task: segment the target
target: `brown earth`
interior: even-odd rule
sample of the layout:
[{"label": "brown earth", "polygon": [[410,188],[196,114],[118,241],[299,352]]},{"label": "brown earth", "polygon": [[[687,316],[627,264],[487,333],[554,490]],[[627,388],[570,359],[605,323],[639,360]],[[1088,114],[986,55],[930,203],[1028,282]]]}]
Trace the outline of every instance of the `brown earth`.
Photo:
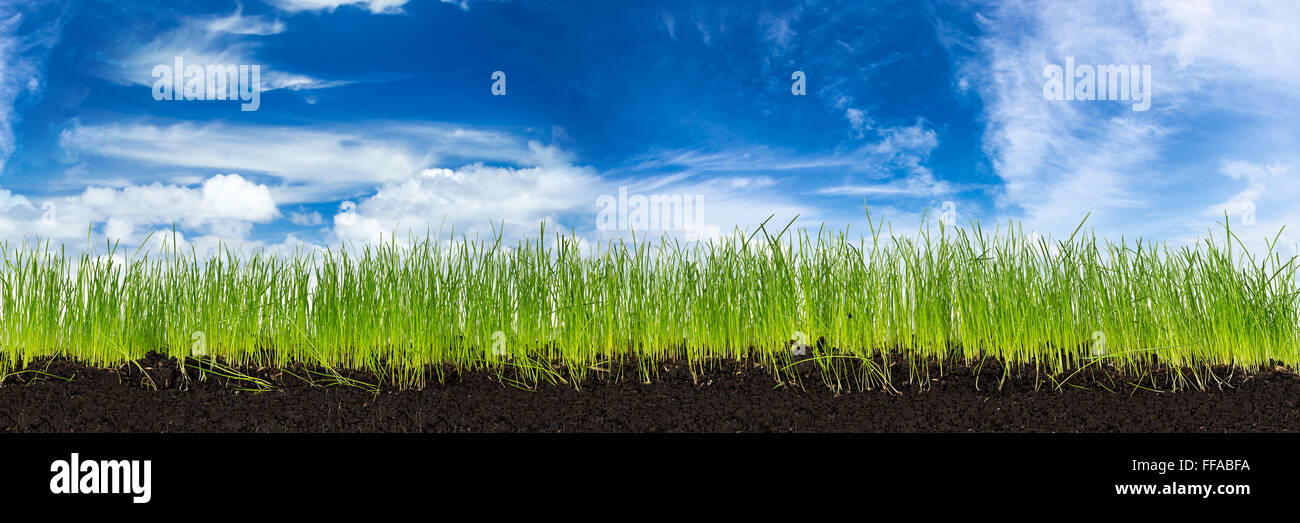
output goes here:
[{"label": "brown earth", "polygon": [[579,391],[568,385],[539,385],[528,391],[505,383],[495,375],[480,372],[448,375],[445,385],[433,384],[418,390],[366,390],[355,387],[314,385],[275,369],[242,369],[274,386],[267,392],[240,391],[247,383],[213,377],[198,382],[195,369],[182,374],[176,361],[151,354],[149,358],[114,369],[97,369],[57,359],[29,366],[42,371],[12,375],[0,385],[0,432],[515,432],[693,431],[720,432],[848,431],[859,432],[1300,432],[1300,377],[1281,366],[1248,374],[1239,371],[1204,390],[1153,391],[1160,377],[1148,377],[1139,388],[1130,378],[1099,372],[1076,373],[1064,387],[1055,388],[1026,372],[1015,372],[998,388],[1002,370],[994,361],[979,368],[946,366],[944,375],[924,383],[893,383],[895,391],[875,390],[834,393],[808,374],[803,387],[779,386],[771,373],[753,364],[726,361],[693,376],[684,365],[662,364],[657,380],[644,385],[630,372],[621,380],[589,378]]}]

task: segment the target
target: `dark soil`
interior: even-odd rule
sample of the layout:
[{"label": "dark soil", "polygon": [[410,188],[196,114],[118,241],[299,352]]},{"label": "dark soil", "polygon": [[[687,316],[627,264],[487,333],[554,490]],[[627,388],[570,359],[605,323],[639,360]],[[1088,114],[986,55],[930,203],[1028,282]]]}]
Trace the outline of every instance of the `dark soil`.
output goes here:
[{"label": "dark soil", "polygon": [[355,387],[314,385],[275,369],[240,369],[274,386],[269,392],[240,391],[249,383],[212,377],[199,381],[193,369],[183,374],[175,361],[155,355],[115,369],[97,369],[57,359],[29,366],[49,374],[21,373],[0,383],[0,431],[39,432],[337,432],[666,431],[1075,432],[1300,432],[1300,377],[1283,367],[1249,373],[1222,373],[1223,382],[1209,385],[1206,390],[1152,391],[1162,380],[1149,377],[1137,388],[1132,378],[1093,372],[1075,374],[1064,387],[1054,388],[1031,371],[1018,370],[998,388],[1004,370],[993,361],[976,369],[946,366],[944,376],[921,383],[905,383],[907,372],[895,366],[894,375],[904,377],[887,389],[835,393],[807,374],[804,387],[778,385],[770,372],[751,363],[720,363],[695,376],[683,365],[661,365],[657,380],[643,385],[630,370],[620,380],[589,378],[582,387],[541,385],[527,391],[513,386],[488,373],[450,374],[445,385],[433,384],[419,390],[365,390]]}]

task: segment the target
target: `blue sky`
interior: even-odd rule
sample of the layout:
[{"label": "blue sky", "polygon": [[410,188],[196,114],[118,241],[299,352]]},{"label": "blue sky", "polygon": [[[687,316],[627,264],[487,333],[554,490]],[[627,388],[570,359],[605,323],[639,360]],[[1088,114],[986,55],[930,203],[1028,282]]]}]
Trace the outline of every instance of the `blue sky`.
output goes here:
[{"label": "blue sky", "polygon": [[[603,230],[598,221],[601,195],[698,196],[698,220],[657,231],[693,239],[710,238],[766,219],[866,231],[864,203],[900,231],[916,230],[924,210],[988,224],[1016,221],[1042,235],[1066,236],[1089,211],[1089,226],[1107,237],[1145,237],[1177,244],[1193,241],[1226,212],[1251,243],[1300,222],[1300,74],[1299,8],[1292,2],[695,2],[348,0],[57,2],[0,0],[0,238],[48,237],[76,244],[88,235],[134,245],[173,225],[200,248],[220,240],[275,249],[379,240],[383,233],[448,229],[485,236],[503,222],[511,239],[531,234],[541,220],[591,239],[631,234],[629,229]],[[1150,66],[1150,109],[1136,112],[1128,101],[1063,101],[1044,98],[1044,68],[1071,57],[1079,63]],[[173,64],[175,56],[197,65],[258,65],[261,105],[247,112],[235,101],[154,99],[154,66]],[[505,96],[492,95],[493,71],[506,73]],[[805,73],[806,95],[791,94],[793,71]],[[1300,237],[1288,230],[1282,244],[1292,246]]]}]

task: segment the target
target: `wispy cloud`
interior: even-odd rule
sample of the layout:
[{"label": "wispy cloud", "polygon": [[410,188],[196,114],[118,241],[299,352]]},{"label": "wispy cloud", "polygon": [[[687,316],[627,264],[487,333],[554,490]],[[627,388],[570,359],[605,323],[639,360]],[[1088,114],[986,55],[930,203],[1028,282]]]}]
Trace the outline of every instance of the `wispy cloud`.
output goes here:
[{"label": "wispy cloud", "polygon": [[[986,130],[986,147],[997,173],[1005,183],[1001,207],[1020,213],[1031,228],[1057,232],[1073,226],[1090,211],[1097,215],[1092,223],[1105,222],[1118,209],[1141,205],[1142,193],[1132,186],[1130,173],[1140,166],[1139,159],[1154,156],[1161,127],[1140,114],[1119,112],[1098,119],[1096,107],[1078,103],[1050,101],[1042,98],[1042,69],[1049,64],[1059,64],[1069,55],[1100,63],[1147,64],[1153,58],[1134,28],[1117,28],[1116,6],[1072,4],[1024,10],[1014,5],[981,21],[990,36],[979,43],[989,66],[982,82],[990,122]],[[1021,33],[1025,19],[1030,19],[1028,34]]]},{"label": "wispy cloud", "polygon": [[22,14],[3,8],[0,12],[0,63],[2,68],[0,76],[0,172],[15,148],[13,126],[16,117],[13,104],[20,93],[31,88],[34,83],[39,83],[39,77],[34,67],[19,60],[18,55],[21,42],[15,33],[22,20]]},{"label": "wispy cloud", "polygon": [[38,98],[43,91],[44,83],[42,68],[49,50],[58,42],[63,22],[62,13],[48,21],[34,20],[24,8],[38,8],[48,4],[38,1],[19,6],[8,2],[0,3],[0,172],[4,171],[5,166],[17,147],[14,127],[21,115],[16,106],[23,97]]},{"label": "wispy cloud", "polygon": [[1202,223],[1221,222],[1226,218],[1236,234],[1250,247],[1258,252],[1263,252],[1267,247],[1267,242],[1277,238],[1279,251],[1285,256],[1300,255],[1300,201],[1296,200],[1300,192],[1300,179],[1296,176],[1292,165],[1278,161],[1267,164],[1235,159],[1223,161],[1218,169],[1218,173],[1231,179],[1242,188],[1225,199],[1209,206],[1202,213]]},{"label": "wispy cloud", "polygon": [[289,212],[287,216],[288,219],[292,224],[300,226],[320,226],[323,222],[323,217],[319,212],[311,211],[303,211],[301,212]]},{"label": "wispy cloud", "polygon": [[280,89],[297,90],[323,89],[351,84],[352,80],[324,79],[283,69],[258,57],[259,37],[282,33],[286,27],[284,22],[258,15],[244,15],[240,9],[229,15],[201,17],[182,16],[173,28],[163,32],[144,42],[125,43],[119,49],[119,56],[104,66],[100,73],[104,78],[121,84],[152,86],[156,79],[153,75],[153,68],[161,64],[170,66],[178,56],[187,64],[210,65],[261,65],[260,87],[263,92]]},{"label": "wispy cloud", "polygon": [[[274,5],[285,11],[293,13],[302,12],[331,12],[343,6],[351,6],[366,10],[375,14],[394,14],[403,13],[403,7],[411,0],[268,0]],[[440,0],[441,3],[454,5],[465,11],[469,10],[470,0]]]},{"label": "wispy cloud", "polygon": [[[1025,220],[1027,227],[1066,233],[1089,211],[1099,232],[1163,238],[1202,228],[1207,223],[1189,218],[1196,206],[1159,199],[1161,194],[1188,193],[1184,186],[1206,187],[1205,174],[1213,168],[1179,165],[1180,157],[1193,157],[1197,149],[1233,151],[1256,157],[1255,143],[1234,142],[1230,134],[1205,134],[1199,126],[1213,122],[1221,126],[1236,117],[1258,120],[1256,125],[1272,125],[1267,114],[1294,113],[1296,77],[1278,66],[1289,61],[1285,49],[1300,46],[1293,25],[1300,22],[1300,12],[1282,4],[1266,2],[1173,2],[1151,1],[1055,4],[1011,3],[976,13],[981,35],[968,38],[944,25],[943,41],[965,58],[958,66],[959,76],[975,88],[985,103],[985,150],[1004,185],[997,205],[1004,215]],[[1136,113],[1122,103],[1048,101],[1041,96],[1043,66],[1060,63],[1070,56],[1082,64],[1151,65],[1153,109]],[[1212,202],[1221,197],[1201,190],[1186,196]]]},{"label": "wispy cloud", "polygon": [[666,11],[660,12],[660,14],[663,25],[668,34],[671,39],[675,40],[677,39],[676,30],[676,18],[670,13]]},{"label": "wispy cloud", "polygon": [[[402,12],[402,7],[407,4],[409,0],[270,0],[271,3],[284,10],[290,12],[317,11],[332,11],[342,6],[355,6],[377,14],[390,14]],[[444,1],[448,3],[457,3]]]},{"label": "wispy cloud", "polygon": [[[467,158],[494,162],[513,163],[525,160],[530,154],[525,142],[509,135],[448,125],[356,122],[345,130],[319,126],[311,127],[176,123],[163,125],[137,124],[77,125],[65,131],[60,142],[65,149],[86,161],[93,157],[127,160],[155,168],[251,173],[277,178],[280,182],[271,189],[280,203],[319,202],[351,197],[370,190],[380,184],[404,180],[444,161],[463,161]],[[147,179],[157,173],[140,172],[138,176]]]},{"label": "wispy cloud", "polygon": [[242,6],[229,16],[211,18],[199,21],[207,31],[225,33],[262,36],[282,33],[287,26],[279,19],[271,19],[264,16],[246,16],[242,14]]}]

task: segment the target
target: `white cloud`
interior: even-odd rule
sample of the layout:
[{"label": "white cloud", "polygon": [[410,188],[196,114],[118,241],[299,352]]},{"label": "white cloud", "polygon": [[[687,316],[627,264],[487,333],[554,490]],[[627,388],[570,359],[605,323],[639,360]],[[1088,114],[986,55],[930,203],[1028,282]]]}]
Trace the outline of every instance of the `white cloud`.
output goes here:
[{"label": "white cloud", "polygon": [[[776,185],[775,180],[765,176],[754,177],[702,179],[688,183],[667,186],[651,191],[638,191],[643,194],[659,194],[693,196],[699,208],[699,223],[693,223],[687,228],[668,233],[684,239],[704,241],[730,235],[737,227],[752,232],[766,219],[772,218],[768,225],[768,231],[774,235],[788,222],[798,216],[802,224],[815,223],[819,220],[827,219],[839,226],[843,226],[847,219],[823,208],[816,198],[808,198],[772,190]],[[638,237],[645,237],[645,233],[638,233]]]},{"label": "white cloud", "polygon": [[1246,187],[1231,197],[1225,202],[1211,206],[1207,212],[1214,217],[1222,217],[1225,211],[1232,214],[1239,212],[1249,203],[1254,204],[1266,198],[1272,199],[1281,194],[1287,200],[1291,200],[1293,195],[1300,194],[1300,184],[1289,180],[1290,166],[1279,162],[1271,165],[1264,165],[1238,160],[1227,160],[1222,163],[1219,172],[1233,179],[1246,182]]},{"label": "white cloud", "polygon": [[16,105],[24,95],[39,96],[43,88],[42,66],[49,49],[57,43],[63,23],[62,17],[37,27],[23,27],[25,23],[32,24],[23,13],[21,7],[39,6],[41,3],[16,5],[6,2],[0,2],[0,172],[4,171],[5,166],[17,146],[13,128],[20,118],[19,111]]},{"label": "white cloud", "polygon": [[[1025,13],[1013,7],[996,19],[984,19],[984,27],[992,36],[981,42],[990,62],[983,90],[989,122],[986,132],[986,147],[997,173],[1005,183],[1001,206],[1019,208],[1028,227],[1055,232],[1074,227],[1089,211],[1094,211],[1093,223],[1104,222],[1114,209],[1135,206],[1139,193],[1130,186],[1128,174],[1138,165],[1137,159],[1153,156],[1159,130],[1139,113],[1125,112],[1098,119],[1095,105],[1044,100],[1040,73],[1047,64],[1059,64],[1068,56],[1078,56],[1086,63],[1146,64],[1150,57],[1138,33],[1119,26],[1113,6],[1073,4],[1042,7]],[[1020,35],[1024,16],[1038,23],[1030,35]]]},{"label": "white cloud", "polygon": [[[1281,232],[1277,245],[1285,256],[1300,255],[1300,248],[1296,245],[1300,240],[1300,206],[1300,178],[1294,175],[1292,165],[1278,161],[1266,164],[1240,160],[1225,160],[1218,169],[1219,173],[1245,186],[1229,197],[1206,208],[1199,223],[1203,227],[1210,227],[1210,223],[1223,221],[1226,215],[1234,234],[1256,252],[1263,252],[1267,247],[1266,239],[1270,241]],[[1212,226],[1218,233],[1221,226]]]},{"label": "white cloud", "polygon": [[7,218],[10,214],[21,215],[32,215],[36,209],[27,198],[21,195],[15,195],[10,190],[0,189],[0,238],[7,239],[20,238],[25,234],[30,234],[30,224],[14,219]]},{"label": "white cloud", "polygon": [[[917,224],[926,202],[910,201],[915,210],[899,210],[899,200],[949,198],[960,188],[938,178],[926,165],[929,155],[939,144],[937,133],[921,119],[912,125],[870,128],[874,139],[853,150],[826,154],[798,155],[768,147],[754,147],[717,151],[682,150],[660,151],[636,159],[630,167],[613,171],[611,176],[625,182],[633,194],[703,195],[705,221],[716,230],[729,231],[733,226],[752,227],[773,214],[787,220],[799,214],[801,223],[825,223],[838,227],[859,222],[865,217],[860,208],[843,209],[839,198],[829,205],[826,197],[868,197],[874,216],[895,218]],[[841,173],[844,182],[830,185],[805,178],[812,172],[822,177],[827,172]]]},{"label": "white cloud", "polygon": [[763,41],[770,45],[772,54],[782,55],[791,48],[798,35],[792,26],[797,22],[801,14],[799,10],[791,10],[779,13],[766,12],[761,15],[759,21]]},{"label": "white cloud", "polygon": [[468,11],[469,7],[469,0],[441,0],[442,3],[451,4],[455,5],[459,7],[464,11]]},{"label": "white cloud", "polygon": [[17,207],[33,208],[31,202],[25,197],[21,195],[17,195],[8,190],[0,189],[0,213],[6,212]]},{"label": "white cloud", "polygon": [[[1229,1],[1194,0],[1189,1],[1150,0],[1144,2],[1142,11],[1147,18],[1145,28],[1157,43],[1159,51],[1174,58],[1179,75],[1176,79],[1186,85],[1177,87],[1200,90],[1223,81],[1239,88],[1260,88],[1279,91],[1300,88],[1300,77],[1294,73],[1295,51],[1300,48],[1300,33],[1295,30],[1300,21],[1300,9],[1288,2],[1235,0]],[[1240,96],[1239,92],[1224,91],[1224,98]]]},{"label": "white cloud", "polygon": [[313,211],[311,212],[292,212],[288,213],[288,218],[291,223],[301,226],[315,226],[323,224],[323,216],[318,212]]},{"label": "white cloud", "polygon": [[237,8],[236,12],[228,16],[208,19],[200,22],[209,32],[219,32],[248,35],[270,35],[282,33],[286,27],[284,23],[277,19],[272,20],[262,16],[243,16],[241,8]]},{"label": "white cloud", "polygon": [[38,236],[58,240],[85,240],[88,226],[98,227],[104,238],[134,246],[143,240],[151,227],[176,225],[187,229],[204,230],[213,235],[231,240],[246,237],[253,223],[267,223],[280,215],[267,186],[253,183],[236,174],[210,176],[198,188],[157,183],[114,188],[90,186],[79,194],[43,200],[38,209],[25,197],[0,189],[0,234],[9,239]]},{"label": "white cloud", "polygon": [[[180,230],[174,230],[168,227],[140,231],[135,235],[140,244],[118,243],[116,253],[112,255],[112,263],[124,264],[128,256],[135,256],[137,252],[153,256],[165,252],[181,252],[188,256],[192,252],[198,257],[199,263],[203,263],[208,259],[226,253],[241,257],[255,253],[285,258],[300,259],[307,253],[324,249],[325,247],[302,239],[293,234],[287,234],[277,243],[209,234],[192,235]],[[103,239],[98,239],[99,243],[90,247],[102,253],[105,249]]]},{"label": "white cloud", "polygon": [[769,176],[758,176],[754,177],[736,177],[729,180],[730,187],[736,189],[760,189],[770,187],[776,185],[777,181]]},{"label": "white cloud", "polygon": [[860,109],[850,107],[850,108],[845,109],[845,116],[848,120],[852,129],[858,137],[862,137],[865,131],[868,127],[868,120],[864,111]]},{"label": "white cloud", "polygon": [[342,210],[332,218],[333,232],[338,240],[362,243],[379,241],[381,236],[398,232],[398,240],[405,240],[408,232],[422,236],[427,232],[436,234],[444,224],[449,228],[454,225],[459,233],[490,235],[491,222],[502,223],[516,233],[532,234],[540,221],[545,220],[552,224],[578,226],[578,222],[567,224],[559,221],[560,215],[575,212],[594,215],[593,202],[602,180],[589,168],[572,165],[567,155],[557,149],[532,142],[528,146],[533,155],[525,168],[497,167],[476,163],[456,169],[430,168],[401,180],[388,182],[379,187],[375,194],[356,203],[355,208]]},{"label": "white cloud", "polygon": [[227,16],[181,18],[177,27],[154,36],[149,42],[124,42],[115,59],[98,72],[105,79],[126,85],[152,86],[156,79],[153,75],[154,67],[160,65],[172,66],[178,56],[188,65],[260,65],[260,89],[265,92],[280,89],[300,90],[329,88],[348,84],[348,81],[320,79],[303,74],[282,70],[259,59],[256,51],[260,44],[254,37],[278,34],[286,28],[283,22],[259,16],[245,16],[240,9]]},{"label": "white cloud", "polygon": [[[957,74],[983,97],[986,121],[985,150],[1004,186],[997,203],[1001,213],[1023,220],[1026,227],[1066,234],[1091,210],[1090,224],[1103,234],[1162,238],[1203,229],[1195,199],[1204,199],[1205,207],[1218,198],[1204,188],[1204,169],[1177,167],[1178,156],[1212,148],[1256,157],[1260,144],[1248,138],[1235,142],[1231,134],[1204,134],[1203,122],[1223,122],[1234,116],[1259,121],[1252,131],[1262,136],[1286,137],[1291,131],[1272,133],[1267,130],[1295,112],[1297,77],[1285,66],[1300,43],[1293,27],[1300,22],[1300,11],[1284,3],[1201,0],[1192,2],[1012,3],[976,14],[980,37],[968,41],[945,33],[944,43],[977,54],[977,58],[959,64]],[[1149,112],[1133,112],[1127,103],[1051,101],[1042,98],[1043,66],[1062,63],[1069,56],[1084,64],[1151,65],[1153,106]],[[1204,148],[1198,140],[1213,140]],[[1163,199],[1178,193],[1178,201]]]},{"label": "white cloud", "polygon": [[938,135],[921,120],[912,125],[875,129],[879,140],[860,147],[854,155],[864,174],[858,179],[851,179],[838,186],[821,187],[815,191],[819,194],[841,196],[861,196],[866,195],[904,197],[930,197],[948,194],[956,189],[953,185],[938,178],[926,164],[931,153],[938,145]]},{"label": "white cloud", "polygon": [[0,9],[0,171],[2,171],[6,162],[15,149],[15,139],[12,128],[15,122],[14,103],[20,92],[24,90],[28,78],[35,79],[35,71],[29,66],[25,66],[17,60],[20,42],[15,33],[22,20],[22,14]]},{"label": "white cloud", "polygon": [[[666,195],[699,198],[699,220],[684,228],[650,231],[650,235],[666,234],[688,240],[713,238],[729,232],[735,226],[752,228],[774,213],[782,222],[801,214],[804,220],[850,220],[848,216],[828,215],[814,198],[802,199],[775,190],[776,180],[766,175],[683,178],[676,173],[652,174],[640,169],[625,179],[615,180],[588,167],[578,166],[569,154],[557,148],[529,142],[530,156],[519,162],[523,167],[497,167],[474,163],[456,169],[428,168],[406,179],[383,184],[373,196],[345,204],[329,221],[333,234],[329,242],[366,243],[380,241],[396,232],[399,243],[412,235],[448,233],[453,225],[458,236],[489,238],[504,222],[506,244],[537,234],[538,223],[545,220],[550,230],[568,233],[571,229],[585,240],[631,236],[631,229],[597,231],[598,199],[601,195],[617,196],[621,187],[630,196]],[[726,153],[667,155],[680,161],[685,157],[710,166],[739,166],[748,161],[729,157]],[[638,237],[645,238],[648,232],[639,230]]]},{"label": "white cloud", "polygon": [[674,16],[665,11],[660,13],[663,24],[671,39],[676,40],[676,22]]},{"label": "white cloud", "polygon": [[[353,123],[347,131],[322,128],[212,124],[74,126],[64,133],[62,144],[76,158],[91,165],[85,172],[96,173],[95,162],[123,160],[140,179],[126,178],[118,184],[145,183],[156,175],[144,166],[171,174],[173,181],[197,182],[187,171],[255,174],[280,180],[267,188],[279,205],[351,200],[357,205],[348,211],[325,217],[300,209],[286,213],[287,222],[302,226],[327,225],[327,241],[373,242],[396,230],[421,233],[455,225],[457,232],[491,235],[491,223],[504,221],[513,238],[534,234],[539,221],[587,232],[595,227],[597,196],[616,193],[619,182],[590,168],[577,165],[572,155],[554,146],[545,146],[499,132],[431,124]],[[805,218],[821,215],[815,204],[796,204],[793,197],[774,191],[778,181],[771,174],[783,170],[852,165],[861,158],[786,158],[762,147],[743,152],[672,151],[656,155],[622,174],[633,193],[701,194],[707,203],[711,230],[726,230],[736,224],[752,226],[774,212],[789,217],[802,212]],[[695,173],[731,174],[694,178]],[[905,146],[917,140],[899,138]]]},{"label": "white cloud", "polygon": [[365,9],[375,14],[398,13],[402,12],[402,8],[409,0],[271,0],[275,5],[288,12],[317,11],[332,11],[342,6],[353,6]]},{"label": "white cloud", "polygon": [[930,154],[938,145],[938,136],[932,129],[928,129],[921,120],[914,125],[902,127],[893,127],[882,130],[882,140],[868,146],[868,150],[875,154],[893,158],[893,157],[906,156],[922,159]]},{"label": "white cloud", "polygon": [[652,152],[632,160],[630,166],[615,173],[636,172],[669,169],[676,173],[673,177],[663,178],[665,182],[692,177],[703,174],[734,173],[761,171],[776,172],[853,165],[855,159],[841,155],[803,156],[794,155],[766,146],[754,146],[726,150],[710,151],[695,149],[681,149]]},{"label": "white cloud", "polygon": [[[989,17],[976,16],[987,36],[977,43],[986,61],[981,85],[989,122],[985,134],[985,149],[1004,185],[999,207],[1019,210],[1021,219],[1031,228],[1059,232],[1072,221],[1076,223],[1089,211],[1108,211],[1116,206],[1113,196],[1124,194],[1123,178],[1116,171],[1125,165],[1107,165],[1117,158],[1104,153],[1089,155],[1101,164],[1085,164],[1086,169],[1073,168],[1083,163],[1074,157],[1087,145],[1114,143],[1090,136],[1094,119],[1086,117],[1081,104],[1043,100],[1040,73],[1047,64],[1055,64],[1086,49],[1110,49],[1125,45],[1140,48],[1131,35],[1114,30],[1113,11],[1102,12],[1100,8],[1054,6],[1023,12],[1019,3]],[[1105,59],[1128,63],[1145,63],[1129,60],[1135,53],[1119,58],[1103,52]],[[1121,147],[1150,148],[1150,143],[1136,142]],[[1121,115],[1111,122],[1132,125],[1119,120],[1136,118],[1131,115]],[[1021,35],[1027,17],[1030,22],[1029,35]],[[1088,190],[1100,186],[1103,191]]]},{"label": "white cloud", "polygon": [[[838,214],[821,199],[783,190],[775,172],[861,165],[866,155],[882,162],[922,158],[937,144],[933,131],[917,126],[886,130],[886,138],[864,150],[841,156],[794,158],[763,147],[740,151],[674,151],[658,153],[614,177],[577,164],[571,153],[497,132],[448,126],[383,123],[350,125],[349,131],[290,127],[214,124],[75,126],[64,133],[63,146],[94,174],[98,159],[121,160],[135,168],[113,188],[100,186],[73,197],[55,200],[61,224],[70,226],[58,235],[73,240],[91,220],[101,224],[106,235],[140,241],[148,231],[175,222],[206,250],[219,238],[247,242],[253,225],[276,219],[275,205],[351,200],[342,211],[327,217],[301,207],[284,215],[285,221],[300,226],[326,225],[325,244],[376,242],[396,231],[401,242],[410,234],[450,232],[485,238],[504,222],[509,242],[536,234],[538,221],[546,221],[552,230],[574,230],[584,237],[627,236],[631,231],[596,232],[597,197],[617,193],[621,184],[633,193],[701,196],[702,221],[689,230],[666,231],[672,236],[709,238],[729,232],[733,226],[752,228],[773,213],[780,222],[800,214],[802,224],[823,221],[840,226],[861,218],[860,212]],[[262,202],[250,208],[225,209],[202,203],[204,194],[221,195],[220,201]],[[150,184],[149,165],[170,174],[179,185]],[[28,203],[17,216],[27,221],[19,230],[39,226],[37,211]],[[239,179],[196,177],[188,172],[243,172]],[[247,180],[251,173],[281,181],[264,185]],[[917,195],[935,193],[916,189]]]},{"label": "white cloud", "polygon": [[92,156],[128,160],[147,166],[222,172],[258,173],[278,178],[281,183],[271,188],[278,202],[285,204],[337,200],[373,190],[377,185],[405,180],[444,160],[441,155],[467,157],[485,161],[516,163],[532,156],[526,145],[510,135],[443,125],[382,123],[370,125],[362,123],[350,124],[347,130],[277,126],[181,123],[168,125],[118,124],[99,126],[75,126],[64,131],[60,145],[78,157]]},{"label": "white cloud", "polygon": [[939,196],[951,192],[951,187],[946,183],[935,178],[932,172],[927,169],[920,169],[901,179],[874,183],[848,184],[821,188],[815,191],[819,194],[838,196],[862,196],[866,195],[883,196],[897,196],[916,197]]}]

